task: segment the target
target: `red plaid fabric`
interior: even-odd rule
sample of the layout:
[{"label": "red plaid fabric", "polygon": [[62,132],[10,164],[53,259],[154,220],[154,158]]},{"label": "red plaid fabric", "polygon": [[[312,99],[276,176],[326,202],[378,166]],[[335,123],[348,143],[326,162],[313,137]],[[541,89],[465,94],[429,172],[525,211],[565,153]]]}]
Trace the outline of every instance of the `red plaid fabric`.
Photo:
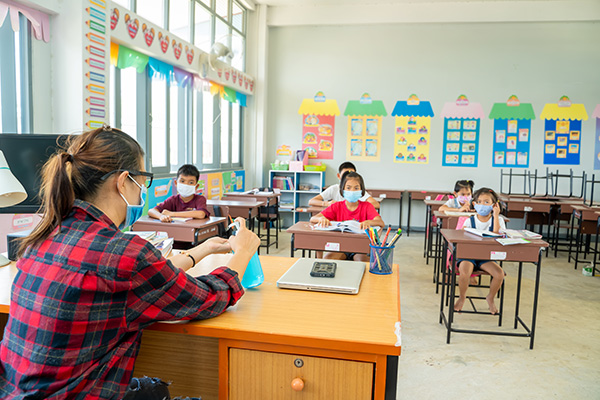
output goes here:
[{"label": "red plaid fabric", "polygon": [[236,272],[224,267],[218,268],[209,275],[194,278],[174,266],[151,244],[137,236],[122,234],[108,217],[91,204],[77,200],[73,210],[63,223],[60,231],[40,245],[30,248],[17,264],[19,270],[12,287],[10,315],[0,347],[0,399],[121,399],[131,378],[140,343],[142,330],[157,321],[205,319],[219,315],[236,302],[244,293]]}]

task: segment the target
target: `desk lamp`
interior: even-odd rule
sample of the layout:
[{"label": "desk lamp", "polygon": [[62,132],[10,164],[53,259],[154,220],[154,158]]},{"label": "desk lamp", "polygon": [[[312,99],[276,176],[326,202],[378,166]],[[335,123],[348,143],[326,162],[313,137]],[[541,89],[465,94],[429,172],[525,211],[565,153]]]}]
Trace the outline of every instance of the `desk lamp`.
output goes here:
[{"label": "desk lamp", "polygon": [[[21,202],[27,198],[27,193],[22,185],[11,172],[3,153],[0,149],[0,208],[12,206]],[[0,267],[10,263],[10,260],[0,254]]]}]

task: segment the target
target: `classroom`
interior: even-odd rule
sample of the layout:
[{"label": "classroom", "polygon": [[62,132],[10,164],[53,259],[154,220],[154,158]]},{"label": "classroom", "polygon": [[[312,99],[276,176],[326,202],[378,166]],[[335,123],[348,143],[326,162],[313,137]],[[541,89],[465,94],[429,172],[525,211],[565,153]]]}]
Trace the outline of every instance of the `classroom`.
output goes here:
[{"label": "classroom", "polygon": [[61,399],[411,399],[600,398],[600,99],[600,0],[0,0],[0,399],[44,398]]}]

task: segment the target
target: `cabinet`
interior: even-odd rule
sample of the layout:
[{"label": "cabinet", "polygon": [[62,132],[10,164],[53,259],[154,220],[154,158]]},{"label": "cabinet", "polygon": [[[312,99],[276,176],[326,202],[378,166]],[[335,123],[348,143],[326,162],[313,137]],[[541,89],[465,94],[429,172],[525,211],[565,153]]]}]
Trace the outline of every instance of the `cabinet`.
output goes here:
[{"label": "cabinet", "polygon": [[322,192],[325,184],[325,171],[300,171],[270,170],[269,175],[270,187],[281,189],[280,206],[279,210],[282,220],[283,227],[288,227],[301,220],[309,220],[310,214],[296,211],[298,207],[308,207],[308,201],[313,197]]},{"label": "cabinet", "polygon": [[[282,400],[293,399],[364,400],[372,398],[373,369],[374,365],[368,362],[353,361],[260,351],[234,348],[229,348],[229,400],[255,400],[273,399]],[[300,378],[304,386],[302,390],[296,391],[291,387],[292,380]]]}]

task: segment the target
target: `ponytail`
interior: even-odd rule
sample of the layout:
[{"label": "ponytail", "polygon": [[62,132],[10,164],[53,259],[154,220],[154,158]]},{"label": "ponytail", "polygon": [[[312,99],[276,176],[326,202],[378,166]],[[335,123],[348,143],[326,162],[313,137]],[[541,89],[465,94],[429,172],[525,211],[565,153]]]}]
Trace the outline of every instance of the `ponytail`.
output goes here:
[{"label": "ponytail", "polygon": [[29,236],[22,239],[18,252],[18,257],[22,256],[26,249],[30,246],[39,244],[48,238],[62,223],[71,211],[74,205],[75,199],[89,201],[94,198],[103,183],[101,177],[112,171],[121,169],[128,170],[138,170],[144,153],[136,141],[122,131],[105,127],[69,137],[65,147],[49,158],[42,170],[39,196],[42,200],[42,205],[39,212],[43,214],[42,220]]}]

